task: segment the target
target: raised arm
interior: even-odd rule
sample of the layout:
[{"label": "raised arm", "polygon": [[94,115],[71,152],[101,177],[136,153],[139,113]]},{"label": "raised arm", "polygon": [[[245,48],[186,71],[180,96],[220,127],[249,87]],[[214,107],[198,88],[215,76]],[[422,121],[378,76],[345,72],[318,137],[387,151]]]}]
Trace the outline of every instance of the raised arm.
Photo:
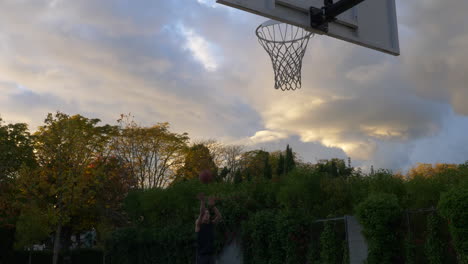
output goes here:
[{"label": "raised arm", "polygon": [[196,198],[200,200],[200,211],[198,219],[196,220],[195,227],[195,232],[198,232],[200,229],[200,225],[204,215],[205,211],[205,197],[203,193],[199,193]]},{"label": "raised arm", "polygon": [[215,218],[214,218],[213,222],[216,223],[220,222],[222,218],[221,214],[217,208],[216,209],[215,202],[215,197],[209,197],[208,204],[213,210],[215,214]]}]

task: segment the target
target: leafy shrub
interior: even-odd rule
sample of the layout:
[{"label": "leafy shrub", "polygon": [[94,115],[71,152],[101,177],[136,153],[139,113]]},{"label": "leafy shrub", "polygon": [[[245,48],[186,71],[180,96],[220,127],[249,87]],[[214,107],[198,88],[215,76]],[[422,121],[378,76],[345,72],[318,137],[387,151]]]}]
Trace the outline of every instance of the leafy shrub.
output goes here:
[{"label": "leafy shrub", "polygon": [[321,263],[326,264],[338,264],[342,262],[342,254],[340,254],[343,250],[341,241],[337,237],[335,230],[335,222],[330,221],[325,223],[325,227],[320,237],[320,255]]},{"label": "leafy shrub", "polygon": [[404,198],[406,194],[406,190],[403,179],[395,176],[390,171],[386,170],[379,170],[373,175],[369,176],[369,189],[370,193],[374,193],[377,194],[381,193],[392,194],[401,202]]},{"label": "leafy shrub", "polygon": [[440,228],[441,222],[440,216],[436,213],[433,213],[428,216],[427,223],[427,235],[425,245],[425,251],[428,263],[431,264],[442,264],[444,259],[444,250],[445,246],[440,238],[442,237]]},{"label": "leafy shrub", "polygon": [[309,212],[309,214],[317,215],[316,212],[320,210],[321,205],[323,201],[322,193],[320,183],[323,175],[310,170],[300,169],[296,169],[281,181],[281,185],[277,195],[277,199],[280,206],[286,208],[299,208]]},{"label": "leafy shrub", "polygon": [[460,263],[468,263],[468,240],[466,239],[468,236],[468,182],[465,183],[453,188],[449,191],[443,194],[440,200],[438,207],[441,215],[448,220],[450,232],[452,236],[454,245],[458,255]]},{"label": "leafy shrub", "polygon": [[244,259],[246,263],[270,263],[274,264],[291,263],[303,263],[306,261],[308,246],[310,242],[310,224],[313,220],[293,210],[270,210],[268,209],[259,211],[250,217],[243,225],[243,239]]},{"label": "leafy shrub", "polygon": [[401,214],[402,211],[398,203],[398,200],[396,196],[392,194],[382,194],[371,194],[366,200],[359,204],[356,211],[359,220],[363,227],[363,231],[368,243],[368,249],[369,251],[367,260],[369,264],[378,263],[393,263],[397,262],[397,258],[401,253],[396,230],[399,229]]}]

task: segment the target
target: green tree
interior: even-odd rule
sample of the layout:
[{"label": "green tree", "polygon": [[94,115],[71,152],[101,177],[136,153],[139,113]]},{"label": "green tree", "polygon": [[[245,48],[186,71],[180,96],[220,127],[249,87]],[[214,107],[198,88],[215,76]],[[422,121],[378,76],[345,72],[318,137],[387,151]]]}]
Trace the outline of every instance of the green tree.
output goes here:
[{"label": "green tree", "polygon": [[242,174],[240,170],[236,170],[236,172],[234,174],[234,183],[237,184],[241,183],[242,181]]},{"label": "green tree", "polygon": [[284,172],[284,166],[285,162],[284,157],[281,152],[279,155],[278,164],[277,168],[276,173],[278,176],[278,177],[284,174],[285,170]]},{"label": "green tree", "polygon": [[127,164],[133,177],[135,177],[138,183],[138,187],[142,189],[167,186],[175,177],[177,170],[183,167],[185,152],[189,138],[186,133],[180,134],[174,133],[169,130],[169,123],[161,123],[148,127],[143,127],[138,125],[127,115],[122,115],[118,121],[119,125],[119,132],[118,136],[114,137],[111,146],[113,153]]},{"label": "green tree", "polygon": [[17,202],[17,197],[18,189],[16,185],[16,179],[21,168],[28,167],[35,167],[36,163],[33,151],[32,137],[28,129],[28,125],[23,123],[9,124],[5,124],[0,117],[0,230],[2,239],[0,239],[0,262],[4,261],[4,259],[13,249],[14,237],[15,229],[22,228],[18,226],[18,219],[22,220]]},{"label": "green tree", "polygon": [[27,124],[22,123],[10,124],[4,125],[3,121],[0,117],[0,183],[7,180],[7,178],[13,178],[18,171],[23,165],[31,167],[34,167],[36,164],[33,152],[33,146],[31,136]]},{"label": "green tree", "polygon": [[295,167],[295,157],[294,153],[293,153],[291,148],[287,145],[285,156],[285,165],[284,169],[286,174],[287,174],[292,171]]},{"label": "green tree", "polygon": [[330,176],[333,177],[338,177],[340,176],[347,177],[351,175],[353,171],[353,168],[346,165],[345,160],[334,158],[335,159],[325,160],[321,160],[317,165],[316,163],[316,168],[319,172],[326,173]]},{"label": "green tree", "polygon": [[190,147],[185,155],[185,159],[183,168],[179,172],[179,180],[183,179],[186,180],[194,179],[198,178],[200,172],[204,170],[208,170],[212,172],[213,175],[216,179],[217,175],[217,168],[214,162],[209,149],[205,145],[201,144],[197,144]]},{"label": "green tree", "polygon": [[28,246],[30,246],[35,243],[39,243],[46,239],[53,231],[52,226],[57,223],[57,219],[54,213],[54,209],[50,207],[45,211],[34,204],[30,204],[22,208],[23,209],[16,225],[16,238],[15,247],[21,250]]},{"label": "green tree", "polygon": [[269,162],[269,154],[268,151],[264,158],[264,178],[269,179],[273,178],[272,177],[272,168]]},{"label": "green tree", "polygon": [[219,176],[220,180],[225,181],[226,181],[228,176],[230,172],[228,168],[227,167],[223,167],[223,169],[221,171]]},{"label": "green tree", "polygon": [[400,260],[398,258],[401,253],[401,249],[398,240],[397,232],[394,232],[399,229],[401,214],[402,211],[399,205],[397,197],[392,194],[379,193],[370,195],[368,198],[357,206],[357,215],[360,222],[363,226],[363,232],[367,240],[369,249],[367,261],[369,264],[378,263],[396,263]]},{"label": "green tree", "polygon": [[452,188],[447,192],[442,195],[438,205],[439,211],[442,217],[448,220],[450,232],[453,239],[453,243],[458,255],[459,263],[468,263],[468,240],[466,239],[468,236],[468,181]]},{"label": "green tree", "polygon": [[56,222],[50,223],[55,231],[53,264],[57,264],[58,256],[62,244],[60,239],[66,246],[69,242],[69,233],[72,229],[72,219],[81,214],[83,210],[90,208],[95,202],[96,192],[89,188],[97,182],[86,177],[86,170],[95,158],[104,154],[111,137],[115,134],[116,128],[108,125],[98,126],[100,119],[89,119],[79,115],[70,116],[59,112],[54,115],[49,113],[43,124],[34,135],[34,145],[39,166],[35,169],[25,170],[18,176],[21,193],[21,200],[25,209],[32,201],[44,211],[56,216]]},{"label": "green tree", "polygon": [[437,212],[433,212],[428,216],[427,221],[427,235],[424,247],[427,258],[429,264],[440,264],[444,263],[444,252],[445,246],[441,239],[442,237],[440,228],[442,222],[440,217]]},{"label": "green tree", "polygon": [[241,158],[243,151],[244,147],[240,145],[227,145],[222,148],[222,160],[224,165],[229,171],[229,172],[226,179],[227,182],[233,182],[235,177],[235,173],[240,169],[241,163]]},{"label": "green tree", "polygon": [[327,221],[324,225],[324,229],[320,237],[320,253],[321,263],[326,264],[340,264],[342,259],[343,250],[341,241],[338,240],[335,230],[335,223],[332,221]]},{"label": "green tree", "polygon": [[0,117],[0,228],[5,226],[9,228],[14,227],[14,223],[19,214],[14,202],[17,189],[15,186],[15,179],[21,167],[32,167],[36,166],[35,156],[34,158],[32,139],[27,124],[22,123],[10,124],[4,124],[3,120]]},{"label": "green tree", "polygon": [[246,178],[256,179],[267,178],[271,178],[271,167],[269,164],[269,153],[265,151],[261,150],[254,150],[243,153],[242,158],[242,169],[243,173],[248,177]]}]

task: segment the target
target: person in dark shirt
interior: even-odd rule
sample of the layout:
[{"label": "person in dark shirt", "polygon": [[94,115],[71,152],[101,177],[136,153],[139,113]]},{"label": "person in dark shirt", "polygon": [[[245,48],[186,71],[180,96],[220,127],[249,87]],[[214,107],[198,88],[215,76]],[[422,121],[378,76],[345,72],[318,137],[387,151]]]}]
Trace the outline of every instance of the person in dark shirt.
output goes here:
[{"label": "person in dark shirt", "polygon": [[197,234],[197,264],[215,264],[214,255],[214,225],[218,223],[221,219],[221,215],[219,211],[215,205],[215,197],[208,197],[208,207],[211,207],[215,215],[214,219],[211,219],[210,213],[209,209],[205,207],[205,197],[203,193],[199,193],[197,197],[200,201],[200,214],[195,224],[195,231]]}]

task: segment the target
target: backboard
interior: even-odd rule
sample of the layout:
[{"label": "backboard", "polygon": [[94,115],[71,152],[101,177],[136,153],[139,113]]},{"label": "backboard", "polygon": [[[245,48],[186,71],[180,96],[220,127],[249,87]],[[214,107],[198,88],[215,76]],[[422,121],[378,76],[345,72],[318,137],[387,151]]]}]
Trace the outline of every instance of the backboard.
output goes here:
[{"label": "backboard", "polygon": [[324,6],[324,0],[217,0],[218,3],[226,5],[259,15],[275,20],[300,27],[317,34],[325,35],[346,41],[369,48],[397,56],[400,54],[395,0],[367,0],[360,3],[337,16],[335,20],[329,23],[327,30],[311,26],[311,19],[310,8],[313,7],[320,9]]}]

